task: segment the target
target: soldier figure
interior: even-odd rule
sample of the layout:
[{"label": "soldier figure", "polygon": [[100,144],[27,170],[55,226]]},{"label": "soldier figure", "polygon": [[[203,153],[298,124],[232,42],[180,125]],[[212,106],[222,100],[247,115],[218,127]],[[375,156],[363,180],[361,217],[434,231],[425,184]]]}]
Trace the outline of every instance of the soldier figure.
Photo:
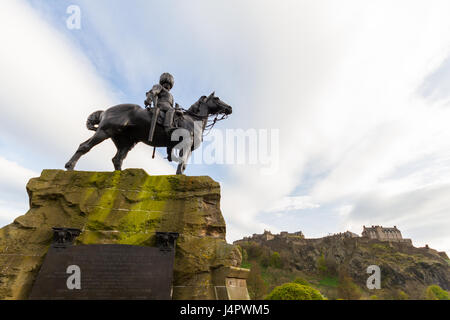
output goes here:
[{"label": "soldier figure", "polygon": [[170,91],[174,84],[174,80],[173,76],[169,73],[163,73],[160,78],[159,84],[154,85],[152,89],[146,93],[146,99],[144,103],[147,108],[151,107],[152,101],[154,108],[158,108],[165,113],[163,125],[166,132],[169,134],[171,129],[173,128],[173,120],[175,111],[174,104],[174,99]]}]

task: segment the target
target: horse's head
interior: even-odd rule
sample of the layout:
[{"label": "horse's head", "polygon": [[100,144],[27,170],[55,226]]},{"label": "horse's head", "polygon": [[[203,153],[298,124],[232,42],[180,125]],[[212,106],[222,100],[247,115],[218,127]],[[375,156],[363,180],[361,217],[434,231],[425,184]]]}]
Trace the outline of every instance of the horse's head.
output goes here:
[{"label": "horse's head", "polygon": [[197,114],[197,115],[205,117],[210,115],[221,114],[228,115],[232,113],[232,107],[224,102],[218,97],[216,97],[214,92],[207,97],[203,95],[189,110]]}]

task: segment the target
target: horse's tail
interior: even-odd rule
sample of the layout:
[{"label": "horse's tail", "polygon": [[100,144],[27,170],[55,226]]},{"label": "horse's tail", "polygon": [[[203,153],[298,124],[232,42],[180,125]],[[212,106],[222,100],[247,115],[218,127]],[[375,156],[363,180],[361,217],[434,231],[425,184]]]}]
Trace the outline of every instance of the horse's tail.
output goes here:
[{"label": "horse's tail", "polygon": [[98,110],[100,111],[96,111],[89,115],[86,122],[86,126],[88,130],[96,131],[98,127],[96,127],[100,122],[101,115],[102,115],[104,111]]}]

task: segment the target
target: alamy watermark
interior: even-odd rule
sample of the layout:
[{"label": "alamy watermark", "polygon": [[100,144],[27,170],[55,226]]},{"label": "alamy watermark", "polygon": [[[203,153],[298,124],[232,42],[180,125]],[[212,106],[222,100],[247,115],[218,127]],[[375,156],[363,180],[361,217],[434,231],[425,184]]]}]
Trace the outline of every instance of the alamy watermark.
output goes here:
[{"label": "alamy watermark", "polygon": [[[187,164],[204,164],[209,165],[213,164],[226,165],[252,165],[260,167],[260,173],[264,175],[271,175],[277,173],[279,169],[279,129],[224,129],[226,130],[213,129],[203,136],[201,127],[202,123],[200,121],[195,123],[194,136],[188,130],[181,128],[175,130],[172,135],[172,141],[180,141],[172,151],[172,160],[179,162],[183,162]],[[193,153],[191,149],[196,150]]]},{"label": "alamy watermark", "polygon": [[376,289],[381,289],[381,271],[379,266],[375,265],[372,265],[368,266],[366,271],[368,274],[372,274],[367,278],[366,284],[367,288],[371,290]]},{"label": "alamy watermark", "polygon": [[71,275],[67,278],[66,285],[69,290],[81,290],[81,270],[79,266],[77,265],[71,265],[66,269],[66,273]]},{"label": "alamy watermark", "polygon": [[79,6],[77,5],[71,5],[67,7],[66,12],[69,16],[66,20],[66,25],[69,30],[77,30],[81,29],[81,10]]}]

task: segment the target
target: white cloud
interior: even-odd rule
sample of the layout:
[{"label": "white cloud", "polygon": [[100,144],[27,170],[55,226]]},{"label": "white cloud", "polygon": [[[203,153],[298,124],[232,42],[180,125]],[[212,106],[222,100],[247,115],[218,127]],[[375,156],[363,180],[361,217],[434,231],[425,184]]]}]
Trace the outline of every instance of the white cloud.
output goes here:
[{"label": "white cloud", "polygon": [[272,206],[265,210],[267,212],[279,212],[286,211],[299,210],[317,208],[320,206],[319,204],[312,202],[311,197],[307,196],[298,196],[296,197],[285,197],[275,202]]},{"label": "white cloud", "polygon": [[10,161],[0,156],[0,191],[3,193],[13,193],[19,191],[17,190],[23,191],[25,190],[25,186],[30,178],[38,176],[38,173],[23,167],[12,161]]},{"label": "white cloud", "polygon": [[28,209],[28,204],[26,200],[22,201],[11,201],[10,199],[7,201],[0,201],[0,227],[2,227],[9,224],[13,222],[13,220],[19,216],[25,214]]},{"label": "white cloud", "polygon": [[[277,175],[263,177],[256,166],[228,166],[227,179],[222,181],[222,209],[228,225],[228,239],[233,240],[268,227],[259,214],[299,194],[305,195],[310,203],[333,208],[329,215],[338,215],[343,225],[358,229],[369,220],[378,220],[380,224],[403,222],[411,237],[434,240],[433,226],[443,225],[450,229],[449,221],[435,219],[427,225],[428,233],[403,220],[397,221],[395,213],[369,209],[371,216],[357,217],[362,200],[396,198],[405,203],[414,203],[414,191],[446,184],[450,181],[450,127],[446,122],[450,115],[444,101],[421,99],[418,89],[449,55],[450,41],[450,21],[447,16],[450,6],[449,1],[365,1],[357,0],[327,1],[285,1],[280,2],[195,1],[153,11],[155,6],[146,2],[134,13],[132,25],[118,24],[122,11],[98,10],[99,3],[83,2],[83,10],[99,17],[92,22],[99,37],[106,43],[118,68],[131,84],[142,82],[142,68],[153,74],[162,68],[177,69],[185,82],[191,79],[198,93],[215,86],[219,96],[233,105],[234,114],[223,126],[249,128],[280,128],[280,169]],[[0,97],[2,106],[13,105],[18,107],[5,109],[5,117],[10,120],[2,128],[24,136],[20,140],[31,148],[38,146],[64,162],[80,142],[88,136],[82,125],[93,106],[110,105],[114,99],[85,58],[64,39],[37,20],[31,13],[15,4],[1,4],[0,22],[14,27],[0,28],[0,35],[11,43],[12,50],[1,50],[0,65],[9,77],[0,78]],[[111,146],[104,144],[80,162],[80,168],[102,168],[112,155]],[[412,206],[409,214],[419,222],[439,215],[445,203],[434,197],[423,210]],[[128,164],[147,165],[149,149],[131,152]],[[305,183],[305,175],[316,176],[306,192],[297,192]],[[190,83],[176,87],[187,100]],[[324,229],[329,229],[327,219],[323,219]],[[31,30],[23,30],[23,19]],[[128,48],[136,48],[129,59]],[[35,128],[31,135],[25,125]],[[20,42],[26,36],[33,41]],[[44,127],[35,125],[40,122],[46,123]],[[67,115],[69,122],[62,121]]]},{"label": "white cloud", "polygon": [[[432,5],[424,1],[382,2],[372,3],[368,1],[286,2],[275,6],[267,3],[253,7],[248,23],[258,25],[265,47],[260,53],[264,62],[260,66],[265,72],[262,78],[247,78],[250,84],[256,81],[259,86],[257,91],[251,92],[253,104],[235,106],[235,110],[246,108],[243,122],[251,126],[279,127],[281,135],[280,173],[273,177],[262,177],[252,168],[233,167],[232,179],[224,182],[223,211],[234,224],[231,237],[237,237],[249,229],[256,230],[259,213],[287,196],[303,183],[301,178],[307,169],[326,173],[315,182],[310,195],[313,203],[330,204],[340,200],[354,205],[359,194],[382,191],[394,194],[438,181],[424,181],[431,170],[435,179],[446,180],[450,177],[448,151],[450,147],[450,128],[446,123],[450,111],[417,95],[417,90],[428,74],[434,71],[449,54],[450,22],[446,17],[450,4],[444,1],[434,1]],[[419,171],[411,167],[403,179],[392,178],[401,170],[405,171],[407,165],[425,159],[425,163]],[[435,209],[432,205],[419,214],[423,220],[432,215]],[[388,224],[393,219],[385,219],[381,224]],[[374,217],[383,213],[373,212]]]},{"label": "white cloud", "polygon": [[13,219],[19,215],[24,214],[28,207],[28,198],[25,186],[30,178],[38,176],[38,173],[23,167],[14,162],[8,160],[0,156],[0,226],[10,223]]},{"label": "white cloud", "polygon": [[402,232],[404,237],[412,239],[415,245],[423,246],[427,244],[436,249],[441,250],[448,250],[448,244],[450,244],[450,235],[448,227],[450,224],[450,216],[447,211],[450,207],[450,199],[448,196],[450,192],[450,184],[436,184],[432,186],[423,187],[396,194],[391,194],[371,192],[360,196],[355,202],[355,205],[346,213],[346,222],[349,228],[355,230],[359,230],[361,225],[398,225]]},{"label": "white cloud", "polygon": [[[0,157],[0,164],[4,169],[0,175],[2,187],[21,194],[25,188],[27,177],[37,174],[27,168],[48,168],[56,163],[61,169],[80,144],[93,134],[84,128],[87,116],[93,111],[120,103],[114,92],[97,74],[95,69],[81,51],[59,32],[54,29],[44,21],[23,1],[1,1],[0,6],[0,37],[2,41],[2,49],[0,53],[0,105],[1,112],[0,133],[8,148],[20,148],[27,151],[27,156],[20,160],[20,166],[14,163],[15,158],[8,161]],[[88,155],[81,159],[77,168],[83,170],[113,170],[111,159],[116,152],[112,142],[106,142],[94,148]],[[152,173],[171,173],[175,170],[159,157],[151,162],[151,149],[138,146],[124,162],[124,167],[141,167]],[[0,197],[1,203],[11,203],[4,192]]]},{"label": "white cloud", "polygon": [[[21,1],[1,2],[0,19],[0,35],[6,50],[0,51],[0,67],[2,71],[0,75],[0,98],[2,115],[0,132],[30,149],[30,154],[45,154],[48,158],[57,159],[61,168],[75,151],[80,143],[92,136],[92,132],[86,130],[84,126],[87,116],[93,111],[121,103],[113,91],[97,74],[95,69],[81,51],[59,32],[41,20],[35,12]],[[103,170],[112,168],[111,158],[115,155],[115,148],[111,142],[107,142],[96,147],[80,161],[79,169]],[[151,150],[138,147],[137,151],[133,150],[125,161],[125,168],[130,164],[141,166],[151,172],[170,172],[170,166],[159,159],[149,162]]]}]

